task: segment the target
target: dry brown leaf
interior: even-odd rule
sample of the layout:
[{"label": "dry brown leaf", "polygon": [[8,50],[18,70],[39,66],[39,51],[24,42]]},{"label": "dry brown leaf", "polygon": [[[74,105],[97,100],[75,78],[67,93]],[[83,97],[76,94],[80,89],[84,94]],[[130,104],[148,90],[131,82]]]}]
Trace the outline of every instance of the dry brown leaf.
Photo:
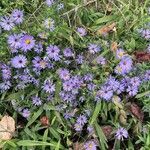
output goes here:
[{"label": "dry brown leaf", "polygon": [[114,52],[118,49],[118,45],[117,42],[112,42],[111,45],[110,49],[112,49],[110,50]]},{"label": "dry brown leaf", "polygon": [[144,115],[143,111],[141,109],[137,104],[133,103],[130,105],[130,110],[133,115],[138,119],[141,121],[143,121]]},{"label": "dry brown leaf", "polygon": [[0,124],[0,140],[10,140],[12,137],[15,131],[15,120],[11,117],[6,115],[1,119]]},{"label": "dry brown leaf", "polygon": [[109,125],[104,125],[106,126],[102,126],[101,128],[107,139],[109,139],[113,130],[113,128]]},{"label": "dry brown leaf", "polygon": [[73,150],[85,150],[83,144],[84,143],[81,143],[77,142],[73,144]]},{"label": "dry brown leaf", "polygon": [[47,116],[42,116],[40,119],[41,124],[44,126],[48,126],[49,124],[49,120]]},{"label": "dry brown leaf", "polygon": [[116,23],[111,23],[113,24],[103,26],[103,27],[98,30],[97,33],[99,35],[107,35],[109,32],[117,30],[116,29]]},{"label": "dry brown leaf", "polygon": [[150,53],[146,52],[135,52],[134,54],[137,61],[140,62],[145,62],[148,61],[146,62],[150,61]]}]

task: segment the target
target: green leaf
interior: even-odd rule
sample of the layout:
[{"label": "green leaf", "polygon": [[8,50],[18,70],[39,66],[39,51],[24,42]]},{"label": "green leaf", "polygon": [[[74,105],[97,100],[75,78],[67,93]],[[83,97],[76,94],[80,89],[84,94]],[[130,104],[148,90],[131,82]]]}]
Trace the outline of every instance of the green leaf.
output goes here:
[{"label": "green leaf", "polygon": [[25,140],[21,140],[17,142],[17,145],[20,146],[28,146],[26,147],[31,146],[50,146],[55,147],[55,145],[51,143],[39,141]]},{"label": "green leaf", "polygon": [[60,140],[59,140],[56,146],[55,150],[59,150],[60,148]]},{"label": "green leaf", "polygon": [[[50,130],[46,129],[43,136],[43,142],[46,142],[48,137],[48,131]],[[45,150],[45,146],[42,146],[42,150]]]},{"label": "green leaf", "polygon": [[115,15],[111,15],[113,16],[105,16],[97,20],[96,20],[95,24],[100,24],[104,23],[109,22],[117,18],[117,16]]},{"label": "green leaf", "polygon": [[136,98],[140,98],[150,94],[150,91],[145,91],[147,92],[141,93],[136,95]]},{"label": "green leaf", "polygon": [[102,150],[106,150],[108,148],[107,144],[107,140],[101,128],[95,120],[94,126],[97,134],[99,138],[99,142],[101,147],[99,148]]},{"label": "green leaf", "polygon": [[17,146],[13,141],[9,140],[6,142],[6,143],[10,145],[12,147],[17,147]]},{"label": "green leaf", "polygon": [[115,142],[113,148],[115,150],[119,150],[120,148],[120,140],[115,139]]},{"label": "green leaf", "polygon": [[59,94],[61,90],[61,82],[59,81],[57,81],[56,85],[55,98],[55,103],[56,103],[60,102],[60,99]]},{"label": "green leaf", "polygon": [[25,94],[24,93],[23,91],[18,91],[20,92],[10,94],[6,99],[9,100],[16,100],[20,99],[21,95]]},{"label": "green leaf", "polygon": [[60,136],[57,131],[55,131],[51,126],[50,130],[51,134],[57,139],[60,139]]},{"label": "green leaf", "polygon": [[28,127],[33,123],[35,122],[38,117],[42,114],[43,110],[43,108],[41,108],[36,112],[35,112],[33,116],[29,119],[29,121],[26,126],[27,127]]},{"label": "green leaf", "polygon": [[96,120],[98,116],[101,109],[101,102],[97,102],[96,107],[92,116],[90,123],[92,125]]}]

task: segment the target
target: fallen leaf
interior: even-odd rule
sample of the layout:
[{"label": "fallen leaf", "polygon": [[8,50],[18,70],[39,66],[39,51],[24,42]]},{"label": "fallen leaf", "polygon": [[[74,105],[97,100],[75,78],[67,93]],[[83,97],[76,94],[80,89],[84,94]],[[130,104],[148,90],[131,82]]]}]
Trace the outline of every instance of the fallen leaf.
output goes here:
[{"label": "fallen leaf", "polygon": [[116,23],[111,23],[113,24],[103,26],[103,27],[98,30],[97,33],[99,35],[106,35],[110,32],[112,31],[116,31]]},{"label": "fallen leaf", "polygon": [[112,7],[111,3],[107,3],[109,4],[106,4],[106,9],[109,13],[110,12],[112,11]]},{"label": "fallen leaf", "polygon": [[15,120],[11,117],[6,115],[1,119],[0,124],[0,140],[10,140],[12,137],[15,131]]},{"label": "fallen leaf", "polygon": [[135,52],[134,55],[135,55],[135,59],[140,62],[144,61],[145,62],[146,61],[150,61],[150,53],[146,52]]},{"label": "fallen leaf", "polygon": [[49,124],[49,120],[47,116],[44,116],[40,118],[40,121],[43,126],[48,126]]},{"label": "fallen leaf", "polygon": [[140,107],[136,104],[134,103],[131,104],[129,109],[134,116],[142,122],[144,117],[144,114]]},{"label": "fallen leaf", "polygon": [[104,125],[106,126],[102,126],[101,128],[107,139],[109,139],[111,136],[111,132],[112,134],[113,128],[109,125]]},{"label": "fallen leaf", "polygon": [[77,142],[73,144],[73,150],[85,150],[83,144],[84,143],[81,143]]},{"label": "fallen leaf", "polygon": [[117,42],[112,42],[111,45],[110,49],[112,49],[110,50],[114,52],[118,49],[118,45]]}]

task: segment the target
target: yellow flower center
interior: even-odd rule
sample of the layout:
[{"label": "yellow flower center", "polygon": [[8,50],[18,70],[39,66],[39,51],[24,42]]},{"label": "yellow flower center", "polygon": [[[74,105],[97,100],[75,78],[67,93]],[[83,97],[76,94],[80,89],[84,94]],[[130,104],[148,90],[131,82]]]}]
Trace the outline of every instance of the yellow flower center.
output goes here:
[{"label": "yellow flower center", "polygon": [[117,67],[118,72],[121,72],[122,70],[122,68],[121,67]]},{"label": "yellow flower center", "polygon": [[30,39],[29,39],[25,40],[25,42],[26,44],[30,44],[31,43]]},{"label": "yellow flower center", "polygon": [[89,148],[92,148],[93,146],[93,144],[91,142],[89,145]]},{"label": "yellow flower center", "polygon": [[119,52],[118,56],[119,55],[121,58],[124,54],[124,52]]},{"label": "yellow flower center", "polygon": [[45,68],[46,66],[46,62],[44,61],[40,61],[40,64],[41,68]]}]

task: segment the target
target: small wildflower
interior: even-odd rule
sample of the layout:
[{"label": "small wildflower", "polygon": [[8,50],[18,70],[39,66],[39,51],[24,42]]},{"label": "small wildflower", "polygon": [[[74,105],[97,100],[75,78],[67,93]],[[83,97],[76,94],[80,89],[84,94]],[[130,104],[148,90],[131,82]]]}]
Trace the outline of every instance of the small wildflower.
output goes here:
[{"label": "small wildflower", "polygon": [[46,2],[44,2],[48,5],[47,6],[51,7],[54,2],[54,0],[46,0]]},{"label": "small wildflower", "polygon": [[83,127],[81,124],[77,123],[74,125],[74,129],[78,132],[82,131]]},{"label": "small wildflower", "polygon": [[51,31],[53,31],[55,28],[55,24],[54,26],[55,22],[52,18],[49,18],[45,20],[44,23],[45,28]]},{"label": "small wildflower", "polygon": [[97,146],[94,141],[91,140],[91,141],[86,142],[84,145],[85,150],[96,150],[97,148],[96,149]]},{"label": "small wildflower", "polygon": [[88,49],[91,54],[94,54],[100,51],[101,49],[99,48],[101,47],[96,44],[89,44]]},{"label": "small wildflower", "polygon": [[30,112],[28,108],[26,108],[22,110],[22,113],[23,117],[28,118],[30,116]]},{"label": "small wildflower", "polygon": [[0,19],[0,26],[5,30],[10,31],[14,26],[15,25],[12,19],[12,18],[5,16],[1,18]]},{"label": "small wildflower", "polygon": [[25,67],[27,62],[27,58],[23,55],[17,55],[19,56],[15,56],[15,57],[11,59],[11,63],[14,68],[24,68]]},{"label": "small wildflower", "polygon": [[24,14],[23,16],[23,11],[16,9],[15,8],[12,12],[11,17],[15,24],[19,24],[23,22],[23,18]]},{"label": "small wildflower", "polygon": [[85,29],[81,27],[79,27],[78,29],[77,27],[77,32],[78,32],[81,37],[82,35],[82,37],[86,35],[87,33],[86,29]]},{"label": "small wildflower", "polygon": [[24,52],[28,52],[27,51],[32,49],[33,48],[35,44],[35,40],[34,40],[33,36],[28,35],[24,35],[21,40],[21,48]]},{"label": "small wildflower", "polygon": [[128,137],[128,133],[126,129],[122,128],[120,128],[116,131],[116,135],[115,135],[118,140],[123,140],[123,138],[127,138]]}]

